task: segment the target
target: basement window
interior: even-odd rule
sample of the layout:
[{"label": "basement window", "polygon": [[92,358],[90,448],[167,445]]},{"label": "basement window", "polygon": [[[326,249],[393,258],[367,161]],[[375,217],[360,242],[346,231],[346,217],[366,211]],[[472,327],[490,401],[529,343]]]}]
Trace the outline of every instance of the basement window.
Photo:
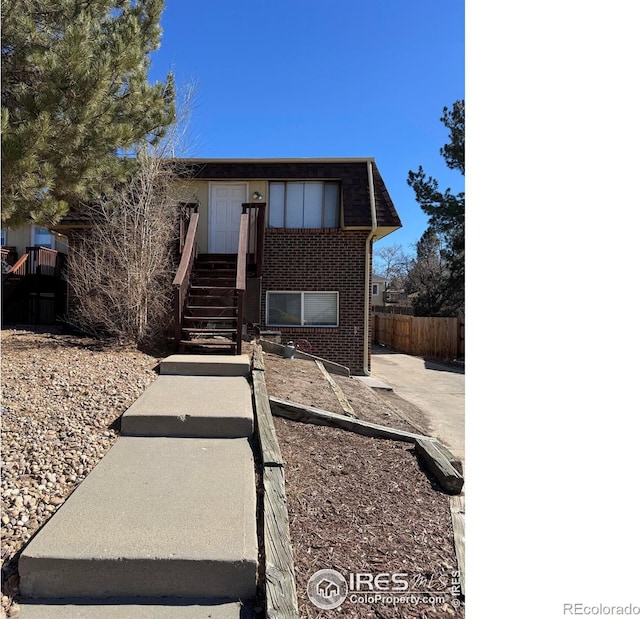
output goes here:
[{"label": "basement window", "polygon": [[266,301],[267,323],[270,326],[320,326],[333,327],[338,326],[338,292],[281,292],[267,292]]},{"label": "basement window", "polygon": [[340,184],[337,182],[311,181],[297,182],[271,182],[269,194],[269,227],[276,228],[310,229],[339,228]]}]

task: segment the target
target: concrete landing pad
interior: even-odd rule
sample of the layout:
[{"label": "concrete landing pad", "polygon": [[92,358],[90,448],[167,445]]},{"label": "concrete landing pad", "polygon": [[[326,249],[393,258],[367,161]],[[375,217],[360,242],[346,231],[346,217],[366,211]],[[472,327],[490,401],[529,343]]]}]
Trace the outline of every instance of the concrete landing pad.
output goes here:
[{"label": "concrete landing pad", "polygon": [[386,383],[372,376],[354,376],[355,379],[360,381],[371,388],[378,389],[386,391],[393,391],[392,387]]},{"label": "concrete landing pad", "polygon": [[22,595],[26,598],[72,598],[156,597],[249,599],[255,597],[257,572],[256,496],[253,455],[247,439],[226,439],[121,437],[86,479],[28,544],[19,561]]}]

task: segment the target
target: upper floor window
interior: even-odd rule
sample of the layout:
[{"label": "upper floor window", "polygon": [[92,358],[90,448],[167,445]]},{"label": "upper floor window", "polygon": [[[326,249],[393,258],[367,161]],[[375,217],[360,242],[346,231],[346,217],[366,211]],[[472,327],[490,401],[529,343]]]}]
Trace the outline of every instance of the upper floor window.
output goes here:
[{"label": "upper floor window", "polygon": [[3,248],[6,244],[6,230],[3,228],[1,228],[0,231],[0,244]]},{"label": "upper floor window", "polygon": [[280,228],[338,228],[340,224],[340,184],[336,182],[309,181],[270,182],[269,211],[269,227]]},{"label": "upper floor window", "polygon": [[32,244],[37,247],[54,248],[54,238],[48,228],[34,226],[32,229]]}]

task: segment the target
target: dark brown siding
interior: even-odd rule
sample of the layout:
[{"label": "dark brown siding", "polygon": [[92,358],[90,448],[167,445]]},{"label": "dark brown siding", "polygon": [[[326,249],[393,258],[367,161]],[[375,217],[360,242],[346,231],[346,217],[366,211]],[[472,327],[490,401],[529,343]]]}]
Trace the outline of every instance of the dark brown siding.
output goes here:
[{"label": "dark brown siding", "polygon": [[[257,162],[206,162],[185,164],[185,176],[197,179],[226,180],[250,179],[277,180],[313,179],[336,180],[341,182],[345,227],[371,226],[371,213],[367,165],[366,161],[346,162]],[[380,194],[376,196],[376,205],[378,226],[401,226],[400,220],[382,179],[376,166],[373,163],[374,184],[375,192]]]},{"label": "dark brown siding", "polygon": [[349,367],[353,374],[363,374],[364,319],[365,297],[364,283],[366,231],[310,230],[267,229],[265,240],[265,264],[261,305],[262,325],[266,327],[266,291],[339,291],[339,327],[271,327],[282,332],[282,343],[299,338],[307,339],[312,344],[312,353]]}]

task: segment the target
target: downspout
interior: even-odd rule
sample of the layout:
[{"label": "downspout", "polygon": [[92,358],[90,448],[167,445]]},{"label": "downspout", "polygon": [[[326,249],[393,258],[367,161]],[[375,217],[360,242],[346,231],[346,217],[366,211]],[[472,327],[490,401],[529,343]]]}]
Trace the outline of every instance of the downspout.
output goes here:
[{"label": "downspout", "polygon": [[371,216],[371,223],[372,227],[366,241],[365,253],[366,257],[365,262],[365,298],[364,321],[363,369],[364,375],[368,376],[370,373],[368,366],[369,352],[370,310],[370,290],[371,286],[370,282],[371,270],[371,247],[373,239],[375,238],[378,226],[375,202],[372,162],[370,159],[367,163]]}]

